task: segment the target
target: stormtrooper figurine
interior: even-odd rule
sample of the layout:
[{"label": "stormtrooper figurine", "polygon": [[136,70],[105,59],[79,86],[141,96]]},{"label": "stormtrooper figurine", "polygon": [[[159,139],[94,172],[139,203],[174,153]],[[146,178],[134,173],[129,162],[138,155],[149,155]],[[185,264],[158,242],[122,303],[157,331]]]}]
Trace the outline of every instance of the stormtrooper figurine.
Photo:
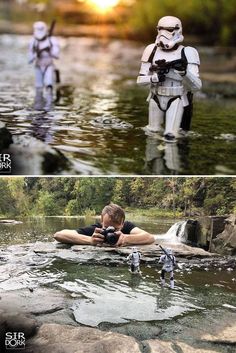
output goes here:
[{"label": "stormtrooper figurine", "polygon": [[134,247],[132,248],[132,252],[127,258],[127,259],[130,263],[130,271],[133,273],[139,273],[140,271],[140,265],[141,253],[139,252],[138,251],[136,247]]},{"label": "stormtrooper figurine", "polygon": [[174,268],[176,264],[176,260],[174,255],[172,254],[172,250],[170,249],[166,249],[165,252],[165,254],[160,257],[159,263],[163,264],[162,270],[161,273],[161,284],[164,288],[165,284],[165,272],[170,273],[170,288],[173,289],[174,289]]},{"label": "stormtrooper figurine", "polygon": [[[41,110],[50,111],[52,107],[53,97],[53,88],[55,80],[55,69],[53,59],[58,59],[59,55],[59,46],[58,42],[55,38],[50,35],[47,25],[43,22],[39,21],[34,23],[33,28],[33,37],[30,42],[29,51],[29,63],[35,62],[35,82],[36,92],[34,108],[37,110]],[[45,99],[43,94],[43,92],[45,88]]]},{"label": "stormtrooper figurine", "polygon": [[144,51],[141,61],[141,67],[137,81],[138,85],[150,87],[150,92],[147,100],[149,103],[149,120],[146,129],[151,132],[158,133],[163,133],[162,125],[165,119],[164,139],[168,142],[173,142],[180,136],[188,131],[190,126],[190,118],[191,113],[186,117],[186,110],[191,112],[192,93],[201,89],[201,81],[199,77],[199,68],[200,62],[198,53],[196,49],[191,47],[185,47],[181,44],[184,38],[182,34],[182,23],[178,18],[171,16],[165,16],[159,20],[157,28],[158,33],[155,43],[148,45]]}]

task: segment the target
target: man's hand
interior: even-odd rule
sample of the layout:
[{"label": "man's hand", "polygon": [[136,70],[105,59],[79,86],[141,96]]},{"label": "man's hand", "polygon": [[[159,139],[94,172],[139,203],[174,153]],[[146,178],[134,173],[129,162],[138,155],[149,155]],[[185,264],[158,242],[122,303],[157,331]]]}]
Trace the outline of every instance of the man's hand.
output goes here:
[{"label": "man's hand", "polygon": [[125,246],[126,244],[126,240],[125,242],[126,235],[124,234],[120,231],[118,231],[114,232],[118,235],[119,235],[119,237],[118,242],[114,245],[117,246]]},{"label": "man's hand", "polygon": [[92,245],[96,246],[97,245],[102,245],[104,241],[104,237],[101,233],[102,229],[100,228],[95,228],[95,230],[91,238],[91,241]]}]

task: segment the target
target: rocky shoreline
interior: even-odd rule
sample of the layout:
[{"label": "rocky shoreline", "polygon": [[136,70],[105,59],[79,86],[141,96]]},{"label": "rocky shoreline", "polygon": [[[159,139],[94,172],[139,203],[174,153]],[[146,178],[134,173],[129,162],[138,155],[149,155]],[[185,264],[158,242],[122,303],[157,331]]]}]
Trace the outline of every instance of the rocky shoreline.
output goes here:
[{"label": "rocky shoreline", "polygon": [[[5,352],[4,345],[4,337],[5,332],[23,332],[26,340],[24,352],[29,353],[87,353],[151,353],[177,353],[181,351],[183,353],[212,353],[223,352],[222,347],[226,348],[228,352],[232,352],[236,344],[236,323],[235,319],[236,313],[229,312],[217,318],[217,323],[214,321],[214,327],[205,319],[203,328],[195,325],[202,325],[204,318],[199,322],[193,322],[192,328],[187,326],[180,318],[178,328],[173,331],[173,340],[160,339],[159,336],[161,329],[156,328],[157,337],[152,339],[140,341],[132,336],[110,331],[106,331],[94,328],[53,323],[53,319],[48,323],[41,323],[32,315],[28,313],[14,312],[9,313],[9,310],[5,310],[1,308],[0,329],[1,335],[0,339],[1,345],[1,352]],[[182,334],[187,335],[192,334],[196,336],[197,340],[197,344],[192,344],[191,340],[183,340]],[[188,333],[183,332],[186,328]],[[19,351],[13,349],[12,352]],[[209,317],[210,321],[214,318]],[[216,316],[220,316],[217,312]]]},{"label": "rocky shoreline", "polygon": [[[31,268],[42,267],[56,260],[64,260],[82,265],[89,265],[117,267],[127,265],[126,258],[132,249],[128,248],[94,247],[73,245],[69,246],[55,242],[37,242],[20,245],[14,245],[0,248],[0,260],[1,268],[0,285],[0,328],[1,335],[8,331],[17,331],[24,332],[26,340],[25,353],[63,353],[160,353],[192,353],[208,353],[219,352],[222,347],[234,347],[236,343],[236,309],[227,308],[223,311],[215,313],[214,319],[209,312],[210,321],[206,321],[206,313],[198,315],[190,328],[182,316],[166,324],[173,333],[173,340],[167,339],[165,335],[166,330],[159,326],[146,324],[147,338],[143,332],[144,327],[140,328],[138,324],[128,326],[124,325],[113,328],[109,325],[104,325],[98,328],[93,328],[80,325],[74,320],[71,308],[76,294],[41,286],[28,285],[24,275]],[[183,244],[170,245],[174,251],[181,269],[175,271],[187,271],[192,268],[204,271],[214,269],[227,269],[231,271],[236,268],[236,258],[232,256],[223,256]],[[158,243],[164,245],[163,240],[158,240],[152,245],[140,246],[139,249],[142,253],[142,266],[155,267],[161,253]],[[194,341],[183,338],[184,326],[193,335]],[[17,279],[18,289],[14,290],[14,279]],[[214,330],[211,325],[211,320],[215,320]],[[9,289],[4,291],[4,282]],[[3,334],[2,339],[2,348],[4,349]],[[22,287],[18,286],[22,281]]]}]

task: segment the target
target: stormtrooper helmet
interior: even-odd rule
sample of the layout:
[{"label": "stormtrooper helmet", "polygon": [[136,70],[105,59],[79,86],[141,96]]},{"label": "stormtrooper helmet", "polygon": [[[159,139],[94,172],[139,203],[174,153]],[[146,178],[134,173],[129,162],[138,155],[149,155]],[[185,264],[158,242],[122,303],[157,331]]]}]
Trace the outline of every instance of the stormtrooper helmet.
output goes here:
[{"label": "stormtrooper helmet", "polygon": [[137,248],[136,247],[132,247],[132,252],[137,252]]},{"label": "stormtrooper helmet", "polygon": [[167,247],[166,251],[168,255],[172,255],[172,249],[168,248]]},{"label": "stormtrooper helmet", "polygon": [[47,38],[48,32],[48,27],[45,22],[39,21],[38,21],[34,23],[33,28],[34,32],[33,32],[35,39],[40,40],[38,41],[45,39],[46,36]]},{"label": "stormtrooper helmet", "polygon": [[156,42],[162,49],[166,50],[170,50],[174,48],[176,44],[181,43],[184,39],[183,35],[182,34],[182,25],[181,21],[177,17],[169,16],[165,16],[160,19],[157,26],[158,36],[157,34]]}]

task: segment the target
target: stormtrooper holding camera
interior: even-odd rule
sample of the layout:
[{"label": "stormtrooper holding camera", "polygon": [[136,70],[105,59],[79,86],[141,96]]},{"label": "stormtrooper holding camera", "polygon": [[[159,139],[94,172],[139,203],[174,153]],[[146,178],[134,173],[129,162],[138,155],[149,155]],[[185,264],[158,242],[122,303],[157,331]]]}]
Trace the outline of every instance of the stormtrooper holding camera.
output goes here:
[{"label": "stormtrooper holding camera", "polygon": [[181,44],[184,39],[182,32],[182,23],[177,17],[169,16],[165,16],[159,20],[157,28],[158,34],[156,38],[156,42],[147,46],[144,51],[141,61],[141,67],[137,81],[138,85],[150,87],[150,92],[147,100],[149,103],[149,120],[146,128],[148,132],[163,133],[163,128],[162,126],[165,120],[164,139],[167,142],[175,142],[178,137],[186,134],[190,127],[191,113],[191,109],[186,109],[191,107],[192,99],[192,93],[201,89],[202,84],[199,75],[199,69],[200,61],[198,53],[196,49],[192,47],[185,47]]},{"label": "stormtrooper holding camera", "polygon": [[[53,87],[55,83],[55,67],[52,59],[59,59],[59,46],[58,42],[56,38],[51,36],[53,27],[49,31],[47,24],[41,21],[39,21],[34,23],[33,28],[33,37],[30,42],[29,49],[29,63],[35,63],[35,82],[36,92],[34,106],[35,110],[41,110],[50,111],[52,107],[53,99]],[[45,90],[45,98],[44,95],[44,88]]]}]

